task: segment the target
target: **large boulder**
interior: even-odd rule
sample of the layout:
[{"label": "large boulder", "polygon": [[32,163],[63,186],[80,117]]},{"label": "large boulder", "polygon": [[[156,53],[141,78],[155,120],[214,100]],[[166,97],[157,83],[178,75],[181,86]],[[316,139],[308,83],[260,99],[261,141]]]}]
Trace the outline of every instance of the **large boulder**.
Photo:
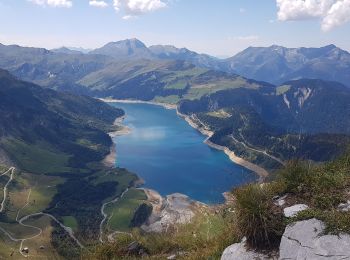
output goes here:
[{"label": "large boulder", "polygon": [[222,255],[221,260],[261,260],[276,259],[267,255],[247,249],[246,244],[246,239],[244,238],[241,243],[237,243],[230,246],[225,249]]},{"label": "large boulder", "polygon": [[311,219],[309,220],[297,222],[288,226],[287,227],[283,235],[280,246],[280,260],[287,260],[324,259],[331,260],[350,259],[350,235],[346,234],[340,234],[339,236],[333,235],[323,235],[323,233],[325,228],[324,223],[316,219]]}]

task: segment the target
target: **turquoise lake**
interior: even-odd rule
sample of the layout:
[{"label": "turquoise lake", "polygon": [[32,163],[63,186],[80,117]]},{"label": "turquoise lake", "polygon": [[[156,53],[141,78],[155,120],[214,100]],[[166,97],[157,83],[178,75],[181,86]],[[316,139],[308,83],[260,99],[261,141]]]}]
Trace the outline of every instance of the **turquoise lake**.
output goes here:
[{"label": "turquoise lake", "polygon": [[224,202],[222,193],[240,185],[257,180],[257,176],[250,171],[232,162],[224,152],[213,149],[202,142],[207,138],[193,128],[184,120],[177,115],[175,110],[168,110],[160,106],[145,104],[110,103],[115,107],[122,108],[126,113],[126,117],[123,123],[132,129],[131,134],[115,137],[114,142],[116,143],[117,155],[116,165],[134,172],[145,181],[144,187],[154,189],[164,196],[174,193],[183,193],[196,200],[210,204]]}]

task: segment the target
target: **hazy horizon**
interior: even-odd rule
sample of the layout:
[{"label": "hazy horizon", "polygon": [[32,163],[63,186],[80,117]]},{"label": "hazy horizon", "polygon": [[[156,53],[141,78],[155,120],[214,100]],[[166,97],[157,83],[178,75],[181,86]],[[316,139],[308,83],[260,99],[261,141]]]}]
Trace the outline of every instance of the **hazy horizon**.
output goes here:
[{"label": "hazy horizon", "polygon": [[216,58],[222,59],[229,58],[243,51],[248,48],[253,47],[270,47],[274,45],[275,45],[288,48],[319,48],[324,47],[330,45],[334,45],[348,52],[350,52],[350,50],[342,48],[333,43],[330,43],[325,45],[315,46],[284,46],[276,44],[269,45],[263,46],[247,46],[242,49],[237,51],[236,53],[225,55],[226,54],[220,55],[215,55],[207,53],[197,51],[189,48],[185,46],[180,47],[175,45],[172,45],[171,43],[147,44],[143,40],[133,37],[135,38],[121,39],[120,39],[108,42],[100,46],[90,48],[88,47],[76,46],[72,46],[62,45],[51,48],[48,48],[44,46],[38,46],[24,45],[16,43],[11,43],[5,44],[1,42],[0,43],[0,44],[7,45],[17,45],[22,47],[37,48],[43,48],[49,50],[53,50],[63,48],[67,48],[71,50],[75,50],[83,52],[91,51],[98,48],[102,47],[106,44],[110,43],[111,42],[115,42],[127,40],[132,39],[136,39],[142,42],[148,47],[154,46],[156,45],[173,46],[177,48],[185,48],[191,50],[189,51],[194,51],[200,54],[204,54],[212,56]]},{"label": "hazy horizon", "polygon": [[242,0],[234,1],[224,0],[220,3],[207,0],[202,1],[166,0],[92,0],[88,1],[66,0],[0,0],[0,23],[8,25],[0,29],[0,42],[4,44],[17,44],[22,46],[41,47],[49,49],[58,48],[63,46],[93,49],[100,47],[109,42],[132,38],[136,38],[144,42],[147,46],[161,44],[173,45],[179,48],[184,47],[199,53],[204,53],[218,57],[230,57],[250,46],[259,47],[271,46],[275,44],[291,48],[302,47],[319,47],[332,44],[349,51],[350,47],[349,20],[350,5],[348,1],[332,0],[308,1],[294,0],[268,0],[264,1]]}]

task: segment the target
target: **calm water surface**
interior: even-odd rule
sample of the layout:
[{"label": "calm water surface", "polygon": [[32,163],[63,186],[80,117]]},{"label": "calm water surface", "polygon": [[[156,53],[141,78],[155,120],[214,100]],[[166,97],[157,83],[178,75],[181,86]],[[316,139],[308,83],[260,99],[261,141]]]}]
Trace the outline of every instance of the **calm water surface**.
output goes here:
[{"label": "calm water surface", "polygon": [[114,140],[117,146],[117,158],[116,163],[118,167],[122,167],[138,174],[145,182],[145,187],[156,190],[162,195],[167,195],[178,192],[185,194],[194,199],[210,204],[223,202],[222,193],[245,183],[256,180],[256,175],[242,167],[233,163],[223,152],[213,149],[203,143],[205,137],[190,126],[176,114],[175,110],[168,110],[156,105],[114,103],[110,105],[121,108],[126,112],[125,124],[133,130],[130,134],[116,137]]}]

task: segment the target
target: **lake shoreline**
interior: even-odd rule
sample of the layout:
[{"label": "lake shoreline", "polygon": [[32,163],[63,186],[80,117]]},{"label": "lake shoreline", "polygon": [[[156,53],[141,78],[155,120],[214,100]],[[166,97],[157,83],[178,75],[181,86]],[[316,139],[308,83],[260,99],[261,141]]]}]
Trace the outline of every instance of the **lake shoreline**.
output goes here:
[{"label": "lake shoreline", "polygon": [[204,142],[206,144],[212,148],[222,151],[228,156],[231,161],[247,169],[252,171],[258,175],[259,177],[259,182],[263,182],[267,178],[269,174],[265,169],[242,158],[237,156],[234,152],[229,149],[228,147],[219,145],[214,143],[209,140],[210,138],[214,133],[214,132],[204,128],[196,123],[191,117],[186,115],[182,114],[177,110],[177,114],[181,117],[184,118],[187,123],[192,127],[199,131],[199,132],[207,137]]},{"label": "lake shoreline", "polygon": [[148,101],[136,100],[118,99],[102,98],[100,98],[98,99],[104,102],[111,103],[119,103],[136,104],[148,104],[161,106],[167,109],[172,109],[176,110],[177,109],[177,105],[175,104],[171,104],[156,102]]},{"label": "lake shoreline", "polygon": [[131,129],[123,124],[123,120],[125,119],[125,114],[124,116],[118,117],[114,121],[113,125],[118,127],[118,130],[111,132],[108,133],[108,134],[112,140],[112,145],[111,145],[109,154],[102,160],[103,165],[104,165],[109,168],[114,168],[116,163],[117,155],[116,143],[112,139],[118,136],[130,134],[131,130]]},{"label": "lake shoreline", "polygon": [[[212,148],[219,150],[224,152],[229,158],[232,162],[245,168],[255,173],[259,176],[259,182],[262,183],[269,175],[268,171],[257,165],[242,158],[238,156],[232,151],[228,147],[224,146],[218,145],[210,141],[209,142],[210,137],[214,134],[214,132],[204,128],[196,123],[190,116],[180,113],[178,109],[177,105],[157,102],[137,100],[132,100],[104,98],[99,98],[99,100],[109,103],[116,103],[139,104],[149,104],[154,105],[161,106],[166,109],[176,110],[177,115],[185,120],[190,126],[198,131],[202,134],[207,137],[203,142]],[[121,124],[124,119],[126,117],[124,116],[115,120],[118,121],[118,126],[127,127]],[[113,136],[128,134],[129,132],[124,133],[123,130],[112,132],[116,135]],[[114,151],[115,157],[116,155],[116,151]],[[116,158],[113,162],[115,163]]]}]

